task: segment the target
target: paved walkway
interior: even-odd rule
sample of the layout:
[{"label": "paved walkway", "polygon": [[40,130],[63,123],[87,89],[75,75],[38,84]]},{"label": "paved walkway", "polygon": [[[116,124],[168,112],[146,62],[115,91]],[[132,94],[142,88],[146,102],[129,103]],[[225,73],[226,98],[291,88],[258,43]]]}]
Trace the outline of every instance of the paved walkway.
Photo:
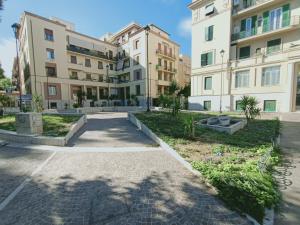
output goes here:
[{"label": "paved walkway", "polygon": [[283,198],[283,204],[281,205],[279,215],[277,215],[275,225],[291,225],[300,224],[300,112],[298,115],[294,113],[293,118],[285,117],[283,123],[283,129],[281,137],[281,144],[282,150],[285,155],[284,164],[282,168],[278,168],[279,174],[279,179],[281,182],[281,187]]},{"label": "paved walkway", "polygon": [[69,146],[82,147],[122,147],[145,146],[150,146],[155,144],[127,120],[127,113],[97,113],[99,114],[87,115],[88,122],[84,126],[69,142]]},{"label": "paved walkway", "polygon": [[[194,175],[168,153],[159,147],[142,147],[151,143],[151,142],[126,121],[124,114],[99,114],[89,117],[89,123],[74,141],[74,145],[84,145],[73,150],[62,148],[51,149],[23,148],[14,145],[0,147],[0,225],[7,225],[156,225],[160,224],[173,225],[250,225],[249,221],[235,212],[228,209],[215,197],[213,192]],[[93,133],[94,137],[90,143],[94,145],[101,145],[99,152],[95,148],[84,151],[85,147],[89,142],[88,132]],[[124,146],[118,148],[104,147],[110,143]],[[98,128],[100,132],[96,134]]]}]

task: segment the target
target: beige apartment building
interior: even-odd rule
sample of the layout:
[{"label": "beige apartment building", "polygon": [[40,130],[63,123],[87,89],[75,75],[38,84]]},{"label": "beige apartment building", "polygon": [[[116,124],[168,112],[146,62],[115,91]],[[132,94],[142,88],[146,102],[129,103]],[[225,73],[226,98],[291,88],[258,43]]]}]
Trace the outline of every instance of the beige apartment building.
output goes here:
[{"label": "beige apartment building", "polygon": [[[178,73],[180,46],[172,40],[167,32],[152,24],[144,27],[136,23],[131,23],[114,34],[109,33],[100,38],[95,38],[76,32],[74,24],[55,18],[48,19],[25,11],[21,18],[19,35],[20,45],[20,67],[23,93],[28,95],[35,94],[42,95],[44,100],[44,107],[63,109],[64,108],[71,108],[76,101],[78,90],[84,91],[86,95],[83,106],[105,106],[114,104],[123,105],[137,104],[143,106],[147,104],[147,85],[150,85],[149,92],[151,102],[161,94],[167,93],[170,82],[174,79],[180,82],[182,74]],[[25,67],[29,67],[30,74],[24,72]],[[149,72],[149,79],[147,75],[147,68]]]},{"label": "beige apartment building", "polygon": [[267,112],[292,112],[300,110],[300,0],[195,0],[188,6],[192,11],[192,62],[191,95],[189,102],[190,109],[219,111],[240,110],[239,101],[243,95],[255,96],[258,100],[260,108]]}]

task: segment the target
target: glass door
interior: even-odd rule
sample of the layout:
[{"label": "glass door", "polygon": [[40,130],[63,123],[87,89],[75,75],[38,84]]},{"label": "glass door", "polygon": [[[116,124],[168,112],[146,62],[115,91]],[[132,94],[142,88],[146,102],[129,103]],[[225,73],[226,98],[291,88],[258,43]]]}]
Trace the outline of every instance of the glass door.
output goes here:
[{"label": "glass door", "polygon": [[282,22],[282,8],[277,8],[279,9],[275,9],[271,11],[270,12],[270,30],[273,30],[281,28]]},{"label": "glass door", "polygon": [[252,18],[250,17],[251,18],[247,18],[246,21],[246,37],[250,37],[251,36],[252,22]]}]

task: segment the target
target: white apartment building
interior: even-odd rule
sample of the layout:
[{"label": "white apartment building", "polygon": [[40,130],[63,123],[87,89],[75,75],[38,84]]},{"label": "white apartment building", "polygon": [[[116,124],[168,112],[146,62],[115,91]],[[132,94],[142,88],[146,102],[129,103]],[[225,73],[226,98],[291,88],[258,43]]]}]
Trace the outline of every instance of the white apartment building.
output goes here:
[{"label": "white apartment building", "polygon": [[189,102],[189,109],[199,110],[224,111],[230,111],[239,110],[239,101],[243,95],[255,96],[258,100],[260,108],[266,112],[292,112],[300,110],[300,0],[195,0],[188,6],[192,11],[192,62],[191,95]]},{"label": "white apartment building", "polygon": [[[172,40],[167,32],[152,24],[144,27],[136,23],[131,23],[114,34],[107,34],[101,38],[95,38],[76,32],[74,24],[55,18],[45,18],[25,11],[21,18],[19,35],[20,47],[20,66],[23,93],[27,95],[36,94],[43,96],[45,108],[70,108],[76,101],[78,91],[82,89],[86,94],[83,106],[105,106],[110,104],[129,105],[133,103],[132,99],[138,99],[138,105],[146,106],[148,91],[147,85],[150,84],[149,93],[151,102],[161,94],[166,93],[172,80],[179,80],[182,75],[178,73],[179,55],[180,46]],[[29,76],[25,71],[26,67],[30,72]],[[147,68],[149,72],[149,79],[147,75]],[[147,65],[147,52],[149,61]],[[150,29],[147,32],[146,27]]]}]

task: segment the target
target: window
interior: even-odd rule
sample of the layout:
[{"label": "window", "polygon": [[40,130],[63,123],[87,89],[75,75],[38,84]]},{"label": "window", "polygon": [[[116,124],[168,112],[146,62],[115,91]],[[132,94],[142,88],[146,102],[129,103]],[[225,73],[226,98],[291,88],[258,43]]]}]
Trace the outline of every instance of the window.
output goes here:
[{"label": "window", "polygon": [[281,47],[281,39],[276,39],[274,40],[268,41],[267,44],[267,54],[270,54],[271,53],[280,51]]},{"label": "window", "polygon": [[136,95],[139,96],[141,94],[140,89],[140,85],[136,85]]},{"label": "window", "polygon": [[158,65],[161,66],[162,64],[162,59],[160,57],[158,60]]},{"label": "window", "polygon": [[250,48],[251,50],[250,46],[244,46],[246,47],[241,47],[239,50],[239,59],[243,59],[251,57],[250,56]]},{"label": "window", "polygon": [[281,27],[285,27],[289,25],[290,25],[290,20],[291,16],[290,11],[290,5],[288,4],[279,8],[269,11],[264,12],[263,15],[263,32],[267,32],[271,30],[280,29]]},{"label": "window", "polygon": [[57,95],[57,91],[56,86],[52,85],[49,85],[48,88],[48,95],[51,96],[56,96]]},{"label": "window", "polygon": [[158,50],[161,51],[162,47],[161,43],[158,43]]},{"label": "window", "polygon": [[205,14],[206,16],[210,15],[214,13],[214,4],[212,3],[208,5],[205,7]]},{"label": "window", "polygon": [[57,109],[57,103],[55,102],[51,102],[50,104],[50,108],[53,109]]},{"label": "window", "polygon": [[52,77],[56,77],[56,67],[54,66],[46,66],[46,75]]},{"label": "window", "polygon": [[270,30],[273,30],[281,28],[282,24],[282,8],[278,8],[273,10],[272,9],[269,13],[269,16]]},{"label": "window", "polygon": [[113,57],[113,53],[110,49],[108,53],[109,59],[112,59]]},{"label": "window", "polygon": [[204,101],[204,102],[203,106],[205,107],[203,107],[205,111],[211,111],[211,101]]},{"label": "window", "polygon": [[201,66],[205,66],[210,65],[213,63],[213,54],[212,52],[208,52],[208,53],[201,54]]},{"label": "window", "polygon": [[53,60],[54,58],[54,50],[52,49],[47,48],[46,50],[47,54],[47,59],[49,60]]},{"label": "window", "polygon": [[109,66],[110,70],[114,70],[114,68],[113,64],[109,64]]},{"label": "window", "polygon": [[276,110],[276,100],[265,100],[264,103],[264,111],[267,112],[275,112]]},{"label": "window", "polygon": [[87,67],[91,67],[91,60],[89,59],[85,59],[85,66]]},{"label": "window", "polygon": [[213,26],[206,27],[205,30],[205,41],[209,41],[213,40],[213,34],[214,26],[212,25]]},{"label": "window", "polygon": [[162,71],[158,71],[158,80],[162,80]]},{"label": "window", "polygon": [[134,43],[134,47],[135,51],[137,49],[139,49],[139,43],[140,41],[139,40],[135,40]]},{"label": "window", "polygon": [[134,63],[134,65],[139,65],[140,61],[140,56],[138,55],[139,56],[135,56]]},{"label": "window", "polygon": [[141,80],[142,78],[141,73],[141,69],[137,70],[134,70],[134,80]]},{"label": "window", "polygon": [[212,88],[212,77],[205,77],[204,82],[204,89],[207,90],[211,90]]},{"label": "window", "polygon": [[71,58],[71,63],[76,64],[77,64],[77,57],[75,56],[71,56],[70,60]]},{"label": "window", "polygon": [[262,79],[262,86],[271,86],[278,85],[280,82],[280,66],[275,66],[273,67],[264,68],[263,70]]},{"label": "window", "polygon": [[237,100],[236,103],[236,108],[235,106],[236,111],[242,111],[241,104],[241,100]]},{"label": "window", "polygon": [[98,69],[103,69],[103,62],[102,61],[98,61]]},{"label": "window", "polygon": [[45,40],[52,41],[54,41],[53,31],[48,29],[44,29],[44,34]]},{"label": "window", "polygon": [[251,71],[247,70],[245,71],[240,71],[236,72],[235,79],[235,88],[249,87],[249,72]]},{"label": "window", "polygon": [[91,79],[91,74],[86,74],[86,80],[91,80],[92,78]]},{"label": "window", "polygon": [[76,71],[72,71],[71,78],[72,79],[73,79],[77,80],[78,78],[78,73]]},{"label": "window", "polygon": [[252,17],[251,17],[241,20],[240,33],[240,38],[250,37],[251,36],[256,34],[257,32],[257,17],[256,15]]},{"label": "window", "polygon": [[164,69],[167,70],[168,65],[167,60],[164,60]]}]

